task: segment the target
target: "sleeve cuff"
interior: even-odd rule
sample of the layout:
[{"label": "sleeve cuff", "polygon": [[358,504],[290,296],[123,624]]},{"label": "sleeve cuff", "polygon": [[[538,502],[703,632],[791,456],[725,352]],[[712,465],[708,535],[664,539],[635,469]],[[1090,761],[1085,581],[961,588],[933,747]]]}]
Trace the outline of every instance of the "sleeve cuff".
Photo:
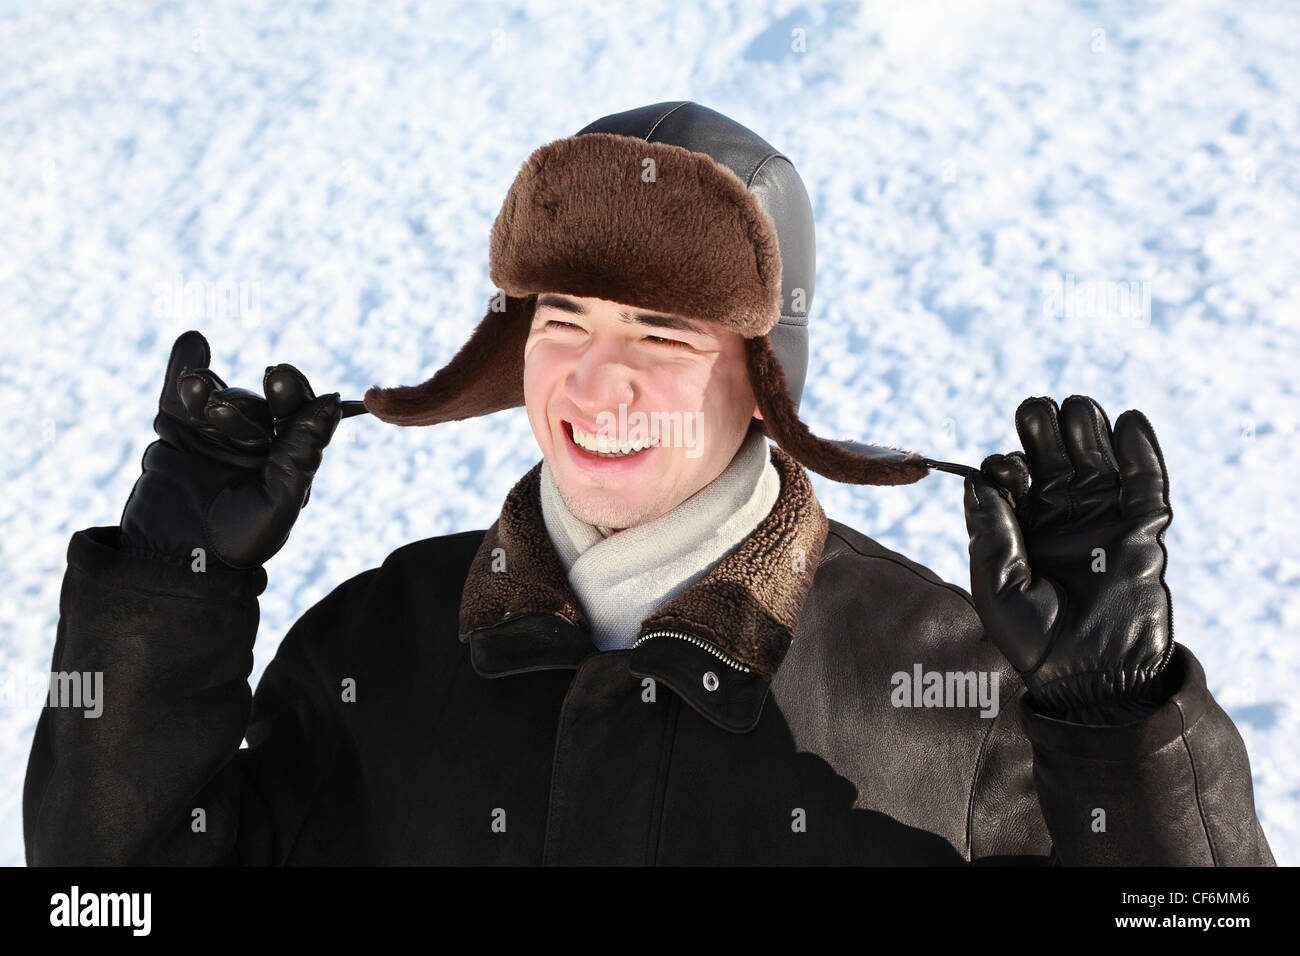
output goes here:
[{"label": "sleeve cuff", "polygon": [[1199,719],[1206,709],[1209,698],[1203,667],[1187,648],[1174,642],[1174,652],[1166,666],[1164,686],[1172,689],[1165,700],[1158,704],[1152,712],[1129,723],[1114,725],[1077,723],[1048,715],[1026,690],[1019,700],[1026,735],[1034,746],[1090,759],[1129,760],[1150,754],[1176,738]]},{"label": "sleeve cuff", "polygon": [[104,586],[199,600],[237,601],[255,598],[265,590],[267,579],[264,567],[243,570],[233,570],[208,564],[208,569],[202,572],[191,571],[188,565],[177,565],[125,553],[118,548],[119,526],[85,528],[72,534],[67,553],[68,566]]},{"label": "sleeve cuff", "polygon": [[1090,706],[1058,711],[1040,706],[1042,702],[1034,701],[1041,714],[1075,724],[1086,725],[1122,725],[1142,720],[1149,716],[1170,700],[1168,691],[1153,695],[1155,699],[1144,698],[1140,700],[1114,700]]}]

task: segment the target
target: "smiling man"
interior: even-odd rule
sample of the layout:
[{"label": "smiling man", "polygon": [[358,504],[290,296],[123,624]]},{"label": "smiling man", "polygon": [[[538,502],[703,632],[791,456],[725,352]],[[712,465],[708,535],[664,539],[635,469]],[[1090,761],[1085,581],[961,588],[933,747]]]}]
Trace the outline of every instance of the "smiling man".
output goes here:
[{"label": "smiling man", "polygon": [[675,316],[644,312],[601,299],[540,294],[524,353],[524,391],[528,417],[544,458],[539,479],[540,504],[546,528],[586,614],[593,643],[600,651],[632,647],[644,618],[668,600],[692,586],[750,535],[772,508],[781,486],[758,422],[761,418],[745,364],[744,339],[739,333]]},{"label": "smiling man", "polygon": [[524,389],[529,420],[551,476],[571,513],[590,524],[619,530],[658,518],[713,481],[733,458],[753,421],[761,418],[746,371],[743,337],[736,332],[713,329],[680,317],[641,312],[600,299],[541,294],[525,348]]},{"label": "smiling man", "polygon": [[[420,385],[369,389],[364,406],[387,423],[428,426],[524,406],[542,458],[514,483],[491,527],[414,542],[338,587],[294,624],[252,696],[247,683],[267,560],[283,546],[341,416],[338,392],[318,397],[292,365],[267,368],[264,399],[220,381],[197,331],[180,336],[169,359],[152,444],[119,525],[78,531],[69,546],[54,669],[104,672],[105,700],[97,720],[51,705],[41,714],[28,771],[24,817],[29,863],[452,864],[1273,864],[1255,812],[1247,752],[1190,650],[1174,642],[1163,533],[1172,517],[1164,459],[1146,416],[1127,410],[1113,423],[1091,398],[1027,398],[1015,412],[1024,452],[990,455],[978,470],[883,446],[817,438],[799,418],[814,270],[812,206],[790,160],[744,126],[694,103],[675,101],[617,113],[535,151],[520,170],[492,230],[490,273],[500,291],[455,357]],[[865,486],[917,483],[933,469],[963,473],[972,588],[968,592],[822,512],[807,471]]]}]

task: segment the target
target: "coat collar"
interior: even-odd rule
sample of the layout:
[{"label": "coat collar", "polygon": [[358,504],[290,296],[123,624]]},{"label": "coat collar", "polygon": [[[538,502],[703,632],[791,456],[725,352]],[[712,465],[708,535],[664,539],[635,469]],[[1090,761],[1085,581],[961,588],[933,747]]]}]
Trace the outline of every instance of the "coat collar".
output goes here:
[{"label": "coat collar", "polygon": [[[777,446],[771,446],[772,461],[781,479],[781,491],[773,508],[749,536],[702,579],[661,606],[642,622],[639,641],[628,662],[633,674],[661,680],[714,722],[736,732],[753,729],[771,680],[790,646],[825,543],[828,524],[804,468]],[[470,645],[472,665],[486,678],[577,665],[598,651],[590,637],[589,624],[545,528],[540,508],[540,461],[510,490],[497,521],[487,530],[468,571],[459,611],[459,638]]]}]

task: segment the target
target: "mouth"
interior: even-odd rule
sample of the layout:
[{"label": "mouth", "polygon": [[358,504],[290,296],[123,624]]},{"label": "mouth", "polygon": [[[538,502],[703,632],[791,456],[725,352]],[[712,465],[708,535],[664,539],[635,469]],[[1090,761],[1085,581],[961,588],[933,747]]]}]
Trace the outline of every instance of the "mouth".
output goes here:
[{"label": "mouth", "polygon": [[570,452],[580,461],[593,463],[598,462],[618,462],[638,460],[648,457],[647,453],[658,447],[658,438],[642,439],[617,445],[605,436],[601,436],[588,432],[570,421],[562,420],[561,424]]}]

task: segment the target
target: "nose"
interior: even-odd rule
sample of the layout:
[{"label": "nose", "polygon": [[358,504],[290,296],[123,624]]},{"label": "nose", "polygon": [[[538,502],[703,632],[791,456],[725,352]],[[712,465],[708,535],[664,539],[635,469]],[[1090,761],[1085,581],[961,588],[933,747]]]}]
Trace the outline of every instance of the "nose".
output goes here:
[{"label": "nose", "polygon": [[619,404],[632,405],[636,392],[636,371],[626,361],[619,342],[607,340],[603,342],[594,341],[576,360],[565,379],[566,389],[571,399],[583,414],[594,417],[603,411],[616,412]]}]

